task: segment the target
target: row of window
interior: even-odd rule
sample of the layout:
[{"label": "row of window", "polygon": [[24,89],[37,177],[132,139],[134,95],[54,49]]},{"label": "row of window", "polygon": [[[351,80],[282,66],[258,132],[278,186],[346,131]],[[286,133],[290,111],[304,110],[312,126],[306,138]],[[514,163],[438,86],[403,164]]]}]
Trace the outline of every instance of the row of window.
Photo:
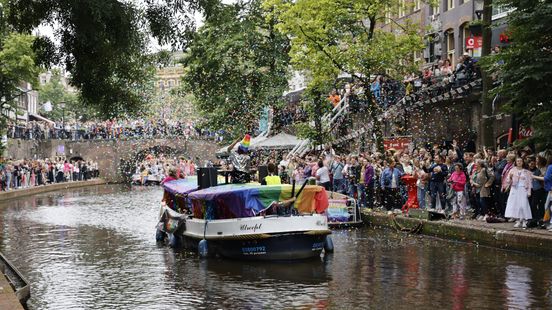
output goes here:
[{"label": "row of window", "polygon": [[161,89],[167,88],[171,88],[177,86],[179,86],[180,82],[179,80],[170,80],[166,81],[164,80],[160,80],[158,83],[158,87]]}]

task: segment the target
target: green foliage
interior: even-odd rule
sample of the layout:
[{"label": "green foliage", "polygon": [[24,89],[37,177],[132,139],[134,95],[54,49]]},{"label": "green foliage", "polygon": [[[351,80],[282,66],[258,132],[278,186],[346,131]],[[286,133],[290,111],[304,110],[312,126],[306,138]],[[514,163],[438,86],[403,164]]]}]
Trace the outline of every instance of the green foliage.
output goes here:
[{"label": "green foliage", "polygon": [[[25,81],[35,85],[39,71],[35,63],[35,55],[32,48],[34,37],[15,33],[9,33],[4,37],[0,37],[0,101],[1,105],[0,118],[0,135],[4,135],[7,127],[7,122],[10,115],[14,117],[17,112],[17,104],[19,96],[23,94],[20,84]],[[0,146],[0,151],[2,150],[4,146]]]},{"label": "green foliage", "polygon": [[150,99],[151,88],[154,72],[152,65],[154,61],[148,54],[147,46],[150,34],[157,38],[161,44],[185,42],[187,37],[195,29],[194,25],[193,14],[199,10],[207,12],[209,7],[214,0],[204,1],[191,0],[187,1],[166,0],[162,1],[147,0],[143,2],[135,1],[101,0],[14,0],[7,3],[9,23],[18,31],[28,33],[41,24],[53,25],[57,29],[55,35],[59,41],[57,45],[47,38],[43,37],[36,41],[34,46],[40,63],[47,66],[58,62],[71,73],[71,84],[80,90],[82,102],[98,111],[100,117],[108,118],[120,115],[132,115],[139,114]]},{"label": "green foliage", "polygon": [[261,9],[259,0],[229,5],[220,4],[205,21],[194,37],[184,58],[185,74],[182,81],[183,90],[193,94],[195,107],[207,122],[203,125],[212,129],[222,129],[237,137],[256,128],[263,107],[281,104],[283,92],[287,89],[287,80],[289,40],[273,28],[277,20],[267,18],[267,12]]},{"label": "green foliage", "polygon": [[552,3],[548,1],[531,0],[527,1],[513,0],[509,0],[499,3],[515,9],[508,17],[508,21],[511,43],[509,47],[502,50],[499,54],[488,57],[485,61],[486,65],[503,83],[492,92],[508,99],[506,110],[517,115],[522,119],[522,123],[533,128],[534,137],[531,141],[542,147],[552,147],[552,128],[549,123],[552,118],[552,44]]},{"label": "green foliage", "polygon": [[[292,38],[292,48],[290,52],[293,65],[296,69],[308,71],[312,77],[308,87],[316,92],[328,92],[331,84],[341,72],[349,74],[358,82],[363,85],[369,102],[372,102],[369,87],[375,75],[382,74],[398,78],[414,69],[413,52],[422,50],[423,45],[419,27],[406,20],[399,23],[391,20],[388,29],[382,29],[386,11],[395,12],[402,3],[398,0],[344,0],[340,1],[328,0],[264,0],[264,7],[272,9],[275,16],[281,21],[277,26],[279,30]],[[369,109],[374,122],[378,122],[375,102]]]}]

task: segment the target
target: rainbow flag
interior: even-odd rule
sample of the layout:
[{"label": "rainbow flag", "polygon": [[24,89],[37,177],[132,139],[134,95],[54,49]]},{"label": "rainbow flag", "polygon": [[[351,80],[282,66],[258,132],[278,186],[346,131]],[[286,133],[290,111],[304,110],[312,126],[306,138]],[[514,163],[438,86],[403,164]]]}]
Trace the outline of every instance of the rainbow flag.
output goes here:
[{"label": "rainbow flag", "polygon": [[243,151],[247,152],[250,146],[251,140],[251,138],[249,134],[246,134],[242,140],[239,146],[239,148]]},{"label": "rainbow flag", "polygon": [[[192,192],[188,196],[192,201],[192,210],[195,218],[222,219],[252,217],[268,207],[272,202],[286,200],[291,198],[291,194],[292,186],[287,184],[279,185],[264,186],[251,184],[232,184],[228,185],[217,186]],[[328,199],[326,191],[322,186],[306,186],[295,202],[294,206],[301,213],[323,213],[328,207]],[[296,192],[300,189],[296,186]]]}]

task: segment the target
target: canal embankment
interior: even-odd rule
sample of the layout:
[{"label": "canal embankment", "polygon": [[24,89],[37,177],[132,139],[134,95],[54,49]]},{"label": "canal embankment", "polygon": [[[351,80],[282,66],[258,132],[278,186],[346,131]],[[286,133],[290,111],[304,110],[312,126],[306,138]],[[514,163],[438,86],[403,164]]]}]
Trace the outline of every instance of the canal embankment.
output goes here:
[{"label": "canal embankment", "polygon": [[98,185],[106,184],[107,182],[100,178],[84,181],[79,181],[58,183],[32,187],[0,192],[0,201],[4,201],[36,194],[42,193],[62,190],[71,189],[82,187]]},{"label": "canal embankment", "polygon": [[532,229],[514,228],[514,223],[489,223],[472,220],[430,220],[431,215],[425,211],[417,210],[414,218],[412,215],[408,217],[401,214],[388,214],[385,212],[364,210],[362,216],[365,223],[375,227],[385,227],[405,231],[410,231],[425,235],[470,243],[477,245],[486,246],[508,250],[518,251],[550,257],[552,257],[552,233],[544,229]]},{"label": "canal embankment", "polygon": [[22,310],[24,309],[10,283],[2,270],[0,268],[0,309],[7,310]]}]

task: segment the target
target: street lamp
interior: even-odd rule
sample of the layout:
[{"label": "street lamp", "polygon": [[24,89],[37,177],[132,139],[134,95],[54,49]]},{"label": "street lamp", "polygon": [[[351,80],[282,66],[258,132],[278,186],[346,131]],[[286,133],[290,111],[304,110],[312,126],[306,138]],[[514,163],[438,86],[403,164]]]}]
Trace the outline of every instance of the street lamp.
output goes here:
[{"label": "street lamp", "polygon": [[62,111],[62,132],[65,139],[66,134],[65,133],[65,102],[60,102],[59,105]]}]

